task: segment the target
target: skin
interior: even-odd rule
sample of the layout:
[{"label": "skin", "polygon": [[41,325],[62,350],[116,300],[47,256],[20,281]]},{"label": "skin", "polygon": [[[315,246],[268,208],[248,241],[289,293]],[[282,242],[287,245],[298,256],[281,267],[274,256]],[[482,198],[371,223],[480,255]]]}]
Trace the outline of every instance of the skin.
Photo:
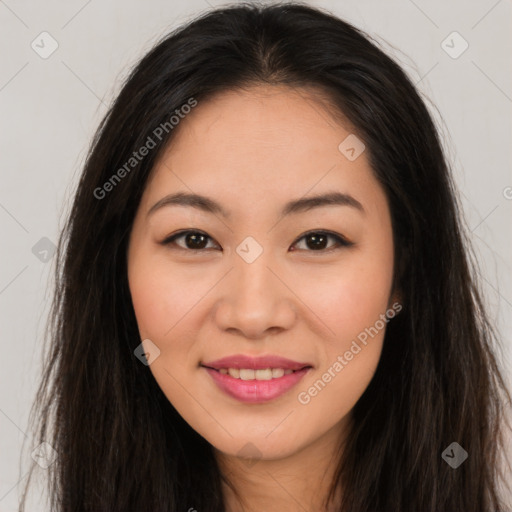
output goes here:
[{"label": "skin", "polygon": [[[128,279],[141,339],[150,339],[160,352],[149,368],[165,395],[190,426],[211,444],[224,474],[230,478],[249,511],[319,510],[335,467],[335,447],[344,444],[351,418],[351,410],[372,379],[380,357],[385,327],[376,334],[331,381],[306,404],[299,403],[298,394],[309,389],[351,346],[361,332],[371,327],[398,298],[392,289],[394,247],[390,214],[385,193],[372,173],[365,152],[351,162],[337,147],[353,131],[349,125],[331,117],[316,91],[260,84],[243,90],[224,92],[199,104],[181,122],[170,145],[155,166],[146,187],[132,228],[128,253]],[[280,397],[264,404],[247,404],[223,394],[200,363],[239,353],[254,355],[276,354],[314,366],[298,385]],[[349,194],[363,205],[364,213],[350,206],[330,205],[283,217],[279,214],[286,201],[332,191]],[[180,191],[208,195],[232,214],[229,218],[181,205],[161,207],[148,216],[149,209],[165,195]],[[206,248],[196,249],[183,237],[166,246],[160,243],[170,235],[186,228],[207,233]],[[319,250],[303,234],[326,229],[344,236],[355,245],[340,248],[331,237]],[[253,237],[264,251],[252,264],[245,261],[235,250],[247,236]],[[228,511],[242,510],[230,488],[224,487]],[[258,450],[252,461],[245,458],[248,442]],[[144,341],[149,353],[154,349]]]}]

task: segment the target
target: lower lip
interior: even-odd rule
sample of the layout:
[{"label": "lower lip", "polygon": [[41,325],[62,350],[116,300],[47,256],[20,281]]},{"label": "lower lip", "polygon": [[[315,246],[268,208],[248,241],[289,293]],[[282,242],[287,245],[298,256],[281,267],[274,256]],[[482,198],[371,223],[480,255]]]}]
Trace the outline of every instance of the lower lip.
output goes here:
[{"label": "lower lip", "polygon": [[220,389],[232,397],[240,401],[248,403],[263,403],[277,398],[284,394],[297,384],[311,368],[305,368],[283,376],[282,377],[269,380],[247,380],[237,379],[232,377],[228,374],[222,374],[218,371],[207,367],[203,367],[210,375]]}]

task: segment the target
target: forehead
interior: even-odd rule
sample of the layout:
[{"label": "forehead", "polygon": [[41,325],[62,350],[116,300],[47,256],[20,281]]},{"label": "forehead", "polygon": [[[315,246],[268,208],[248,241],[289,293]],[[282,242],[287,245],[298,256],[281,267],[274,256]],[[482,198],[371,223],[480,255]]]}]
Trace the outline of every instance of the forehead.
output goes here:
[{"label": "forehead", "polygon": [[284,198],[305,196],[309,190],[316,193],[349,188],[351,193],[356,194],[365,189],[370,192],[377,184],[364,153],[351,162],[339,149],[340,144],[353,134],[354,129],[337,114],[325,99],[313,90],[283,86],[255,86],[244,90],[225,91],[197,105],[180,123],[168,147],[157,163],[147,186],[147,193],[155,200],[159,195],[177,190],[212,194],[217,193],[228,201],[235,201],[241,197],[264,204],[272,198],[281,202]]},{"label": "forehead", "polygon": [[250,88],[224,91],[201,103],[182,121],[170,146],[179,149],[190,149],[191,144],[200,151],[206,148],[210,151],[221,152],[226,159],[228,150],[235,158],[254,156],[259,160],[265,157],[265,150],[274,155],[283,154],[291,158],[290,149],[294,148],[294,154],[309,154],[313,151],[330,151],[336,154],[340,136],[347,135],[353,131],[345,119],[342,124],[334,115],[334,110],[315,90],[283,86],[257,85]]}]

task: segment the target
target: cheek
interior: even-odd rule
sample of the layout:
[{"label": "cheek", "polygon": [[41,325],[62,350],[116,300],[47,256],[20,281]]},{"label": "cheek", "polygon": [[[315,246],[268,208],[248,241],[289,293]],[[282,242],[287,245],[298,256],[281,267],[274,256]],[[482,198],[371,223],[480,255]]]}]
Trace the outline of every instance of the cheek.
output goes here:
[{"label": "cheek", "polygon": [[383,254],[380,259],[366,256],[362,258],[355,254],[342,263],[331,268],[320,271],[305,273],[294,280],[296,289],[301,296],[307,297],[307,304],[329,328],[326,332],[326,339],[332,342],[328,346],[335,345],[343,346],[347,340],[355,338],[359,333],[372,326],[387,309],[392,286],[392,255],[387,258]]},{"label": "cheek", "polygon": [[130,268],[129,279],[131,296],[141,336],[163,340],[172,337],[173,330],[207,291],[211,284],[205,275],[204,284],[192,272],[184,270],[183,267],[177,268],[168,261],[158,257],[149,256],[134,261]]},{"label": "cheek", "polygon": [[300,387],[297,394],[297,400],[307,413],[309,420],[320,428],[322,421],[334,422],[348,413],[360,398],[371,381],[380,359],[387,322],[385,315],[387,308],[391,282],[391,273],[369,272],[367,267],[358,271],[342,272],[321,292],[316,295],[316,301],[312,306],[334,333],[324,338],[319,347],[319,367]]},{"label": "cheek", "polygon": [[159,349],[159,355],[151,364],[149,368],[161,389],[173,405],[178,405],[181,409],[190,410],[191,401],[183,393],[182,383],[187,381],[194,355],[191,351],[194,338],[187,329],[188,323],[191,319],[198,320],[194,315],[199,301],[211,285],[206,278],[203,285],[188,272],[176,268],[166,259],[148,253],[132,260],[129,270],[129,282],[133,305],[141,339],[150,339]]},{"label": "cheek", "polygon": [[[371,380],[379,361],[387,323],[385,314],[388,307],[391,290],[393,269],[393,252],[391,246],[388,251],[369,250],[353,253],[334,269],[325,270],[315,275],[313,292],[308,295],[308,305],[329,328],[328,334],[324,337],[320,351],[320,367],[301,389],[306,395],[300,403],[304,403],[314,399],[315,404],[311,409],[333,406],[332,413],[337,414],[346,413],[357,401]],[[306,281],[311,281],[311,274],[296,284],[306,289]],[[313,398],[321,394],[321,398]]]}]

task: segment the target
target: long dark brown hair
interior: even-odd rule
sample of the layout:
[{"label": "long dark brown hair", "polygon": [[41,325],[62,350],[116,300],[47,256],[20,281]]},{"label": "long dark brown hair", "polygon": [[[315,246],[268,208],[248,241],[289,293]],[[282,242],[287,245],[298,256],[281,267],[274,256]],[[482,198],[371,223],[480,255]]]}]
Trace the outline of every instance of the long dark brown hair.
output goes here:
[{"label": "long dark brown hair", "polygon": [[[486,314],[475,265],[451,174],[434,123],[423,101],[404,71],[367,35],[324,10],[297,3],[266,5],[241,4],[209,11],[163,38],[133,69],[95,135],[58,245],[54,297],[48,328],[43,375],[29,421],[37,420],[34,446],[47,441],[58,453],[47,472],[51,509],[59,512],[176,511],[223,512],[222,476],[210,445],[181,418],[147,369],[133,353],[140,340],[127,281],[127,241],[149,173],[175,132],[166,129],[152,150],[110,187],[104,186],[161,125],[192,98],[200,105],[215,93],[258,84],[281,84],[295,88],[312,87],[328,96],[334,112],[346,116],[364,142],[374,174],[384,188],[390,207],[396,252],[395,285],[401,292],[403,310],[388,326],[379,365],[370,384],[353,409],[354,421],[347,446],[341,457],[329,498],[343,488],[343,512],[485,512],[505,510],[499,496],[500,457],[510,396],[498,364],[499,336]],[[442,452],[454,441],[468,451],[468,459],[455,470],[442,459]],[[23,511],[35,463],[31,466],[21,505]]]}]

